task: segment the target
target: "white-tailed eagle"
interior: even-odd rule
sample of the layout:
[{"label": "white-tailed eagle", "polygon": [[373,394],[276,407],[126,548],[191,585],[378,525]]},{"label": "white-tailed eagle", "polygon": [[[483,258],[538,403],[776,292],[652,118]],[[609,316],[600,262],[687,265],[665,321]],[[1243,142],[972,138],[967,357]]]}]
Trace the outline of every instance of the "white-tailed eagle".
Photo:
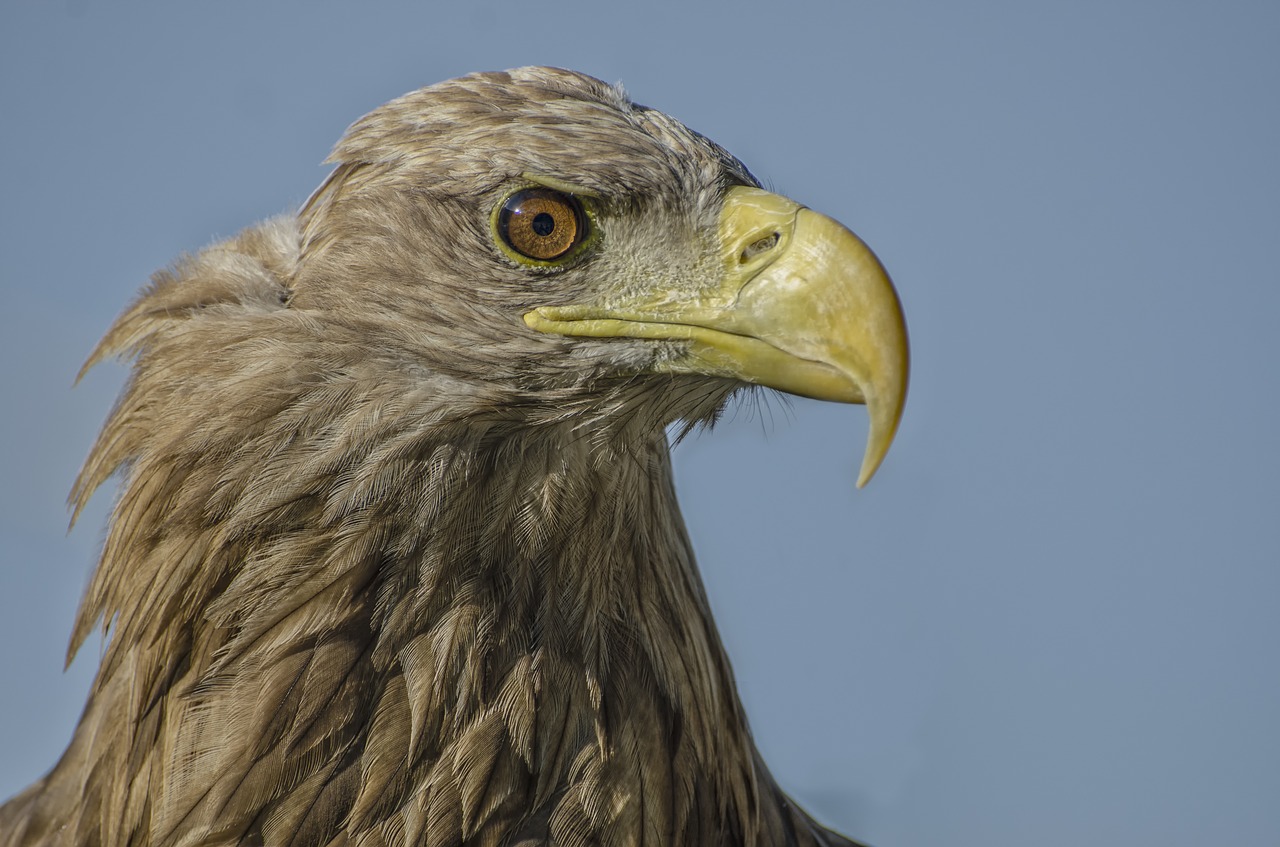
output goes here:
[{"label": "white-tailed eagle", "polygon": [[781,792],[755,750],[673,492],[667,428],[711,422],[733,394],[753,385],[869,407],[870,433],[859,483],[876,471],[898,426],[907,386],[907,335],[894,288],[873,254],[841,224],[762,188],[744,166],[711,141],[600,81],[564,70],[532,68],[468,76],[407,94],[357,121],[332,153],[336,168],[299,213],[259,224],[162,272],[112,328],[89,362],[116,355],[132,359],[132,375],[74,487],[76,508],[117,472],[123,481],[103,551],[78,617],[71,652],[99,625],[110,633],[86,709],[65,755],[48,775],[0,809],[0,845],[7,847],[389,847],[467,845],[850,845],[815,822]]}]

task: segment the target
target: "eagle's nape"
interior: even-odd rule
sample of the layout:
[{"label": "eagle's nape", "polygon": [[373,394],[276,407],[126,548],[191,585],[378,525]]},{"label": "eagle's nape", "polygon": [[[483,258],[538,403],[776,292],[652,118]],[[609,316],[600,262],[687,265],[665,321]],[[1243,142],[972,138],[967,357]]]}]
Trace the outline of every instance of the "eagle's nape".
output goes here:
[{"label": "eagle's nape", "polygon": [[870,407],[872,426],[861,481],[873,473],[895,432],[907,384],[906,335],[894,290],[873,255],[844,227],[763,190],[730,154],[663,114],[630,103],[619,90],[567,70],[528,69],[462,78],[405,95],[357,122],[334,151],[335,171],[297,216],[266,222],[162,272],[104,339],[90,362],[118,354],[134,358],[132,376],[75,485],[77,506],[119,470],[124,486],[77,623],[72,650],[101,622],[111,633],[85,712],[65,756],[46,777],[0,809],[0,846],[224,845],[850,844],[812,821],[781,793],[755,750],[676,504],[664,427],[709,420],[748,382]]}]

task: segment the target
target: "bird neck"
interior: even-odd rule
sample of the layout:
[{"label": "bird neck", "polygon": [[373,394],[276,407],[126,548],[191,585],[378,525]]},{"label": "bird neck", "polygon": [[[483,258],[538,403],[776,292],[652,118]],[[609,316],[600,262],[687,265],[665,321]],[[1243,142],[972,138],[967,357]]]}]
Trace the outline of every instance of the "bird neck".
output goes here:
[{"label": "bird neck", "polygon": [[534,803],[588,817],[606,807],[611,828],[641,825],[647,796],[679,805],[669,812],[689,824],[714,809],[726,817],[704,832],[749,831],[762,773],[677,506],[665,437],[636,444],[604,444],[542,437],[497,441],[459,454],[453,447],[436,447],[431,466],[466,485],[444,485],[452,494],[438,503],[430,501],[412,532],[422,534],[418,555],[392,566],[406,571],[388,576],[401,586],[378,631],[378,639],[394,652],[408,692],[430,692],[409,702],[417,724],[439,728],[435,739],[423,740],[422,760],[451,761],[469,758],[476,727],[492,723],[511,767],[528,770]]}]

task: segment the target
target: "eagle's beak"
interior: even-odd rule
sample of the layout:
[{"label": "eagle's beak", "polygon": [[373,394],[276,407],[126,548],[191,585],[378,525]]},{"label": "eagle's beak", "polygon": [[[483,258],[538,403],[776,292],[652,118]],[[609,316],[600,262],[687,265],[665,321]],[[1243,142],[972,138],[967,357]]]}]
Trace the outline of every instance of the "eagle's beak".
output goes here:
[{"label": "eagle's beak", "polygon": [[719,220],[722,280],[713,291],[659,292],[627,309],[602,309],[584,305],[539,308],[524,316],[530,328],[558,334],[603,337],[613,336],[689,340],[687,356],[661,366],[664,371],[726,376],[817,399],[867,404],[870,420],[868,441],[857,484],[860,488],[872,477],[890,447],[902,414],[908,383],[909,358],[906,327],[898,299],[889,277],[868,247],[847,228],[786,198],[758,189],[739,187],[728,192]]}]

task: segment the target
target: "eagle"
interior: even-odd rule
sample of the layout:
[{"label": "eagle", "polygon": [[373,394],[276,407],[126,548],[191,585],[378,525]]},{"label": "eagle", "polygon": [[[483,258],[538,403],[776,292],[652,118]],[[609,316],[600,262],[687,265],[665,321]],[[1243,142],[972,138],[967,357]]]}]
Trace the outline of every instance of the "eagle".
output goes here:
[{"label": "eagle", "polygon": [[107,636],[87,705],[65,753],[48,774],[0,808],[2,847],[366,847],[854,844],[815,822],[778,787],[755,747],[676,501],[669,450],[673,440],[713,421],[735,394],[760,388],[867,406],[870,426],[859,486],[880,466],[901,418],[908,379],[907,335],[898,296],[880,262],[855,234],[833,220],[768,190],[728,151],[661,112],[632,102],[621,88],[566,69],[531,68],[466,76],[408,93],[355,122],[332,152],[333,171],[297,213],[263,222],[160,271],[99,344],[85,367],[114,356],[131,361],[131,373],[70,495],[74,513],[110,478],[120,485],[102,551],[77,615],[69,656],[98,628]]}]

